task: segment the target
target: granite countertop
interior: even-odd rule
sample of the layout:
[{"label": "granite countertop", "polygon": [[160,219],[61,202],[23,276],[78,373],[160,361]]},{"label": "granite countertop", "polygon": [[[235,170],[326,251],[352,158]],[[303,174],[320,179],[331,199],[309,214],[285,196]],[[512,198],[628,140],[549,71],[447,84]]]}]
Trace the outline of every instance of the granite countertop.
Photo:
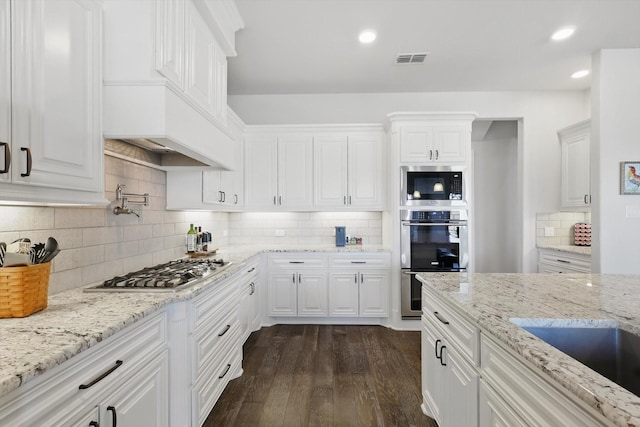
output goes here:
[{"label": "granite countertop", "polygon": [[617,425],[622,426],[640,425],[640,398],[527,332],[509,319],[516,319],[521,324],[536,322],[538,326],[551,322],[557,326],[567,325],[584,326],[602,321],[609,324],[616,324],[632,333],[640,335],[640,275],[557,274],[520,274],[420,273],[420,277],[424,283],[460,310],[460,314],[479,326],[483,332],[498,339],[527,360],[532,368],[566,389]]},{"label": "granite countertop", "polygon": [[586,255],[591,256],[591,246],[562,245],[538,245],[537,247],[541,249],[549,249],[576,254]]},{"label": "granite countertop", "polygon": [[216,256],[232,262],[231,266],[212,281],[206,281],[176,292],[166,293],[143,292],[139,293],[96,292],[84,293],[82,287],[50,296],[45,310],[24,318],[0,319],[0,396],[7,394],[21,385],[78,354],[92,347],[130,325],[174,302],[189,300],[237,272],[251,258],[265,252],[381,252],[389,250],[381,246],[357,245],[340,248],[333,246],[262,246],[245,245],[219,249]]}]

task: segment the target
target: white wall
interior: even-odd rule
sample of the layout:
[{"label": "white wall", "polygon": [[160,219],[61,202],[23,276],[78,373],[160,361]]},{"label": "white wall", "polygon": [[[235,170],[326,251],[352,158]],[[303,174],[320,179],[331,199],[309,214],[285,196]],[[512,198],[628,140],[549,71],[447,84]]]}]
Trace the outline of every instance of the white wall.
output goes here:
[{"label": "white wall", "polygon": [[592,66],[592,97],[591,178],[592,202],[592,271],[603,273],[640,273],[640,246],[637,241],[640,234],[640,218],[629,218],[626,214],[628,208],[640,210],[640,195],[620,195],[620,161],[640,161],[640,142],[638,130],[638,120],[640,116],[640,49],[608,49],[597,52],[593,57]]},{"label": "white wall", "polygon": [[114,202],[117,183],[125,184],[127,193],[150,193],[150,207],[129,206],[141,216],[129,215],[115,215],[111,212],[116,203],[101,208],[25,207],[0,206],[0,240],[8,243],[18,238],[27,237],[33,242],[44,242],[49,235],[57,239],[62,250],[53,261],[49,287],[50,294],[90,284],[156,264],[182,257],[185,251],[185,236],[191,222],[212,233],[214,245],[226,245],[228,239],[222,235],[228,227],[228,213],[166,211],[166,176],[165,172],[111,157],[105,155],[105,196]]},{"label": "white wall", "polygon": [[472,216],[473,223],[474,263],[474,272],[487,273],[518,272],[517,244],[519,232],[517,217],[518,213],[517,204],[518,197],[517,178],[517,121],[494,121],[482,140],[472,141],[473,163],[473,181],[474,192]]},{"label": "white wall", "polygon": [[560,149],[556,133],[559,129],[589,117],[589,94],[585,92],[566,92],[451,92],[287,95],[233,95],[228,98],[230,107],[248,124],[365,123],[386,123],[386,114],[396,111],[474,111],[482,118],[495,119],[522,119],[522,128],[519,134],[518,161],[518,191],[522,198],[519,202],[519,220],[522,232],[518,237],[521,263],[519,270],[525,272],[536,272],[537,254],[535,247],[535,213],[559,210]]}]

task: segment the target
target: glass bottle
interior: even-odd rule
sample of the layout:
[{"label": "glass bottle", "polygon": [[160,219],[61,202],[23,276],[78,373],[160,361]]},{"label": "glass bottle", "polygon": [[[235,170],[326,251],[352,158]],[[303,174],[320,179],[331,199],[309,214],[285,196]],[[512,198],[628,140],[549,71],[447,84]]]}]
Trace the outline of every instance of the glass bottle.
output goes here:
[{"label": "glass bottle", "polygon": [[187,233],[187,252],[190,253],[194,253],[196,249],[196,232],[193,224],[190,224],[190,228],[188,232]]}]

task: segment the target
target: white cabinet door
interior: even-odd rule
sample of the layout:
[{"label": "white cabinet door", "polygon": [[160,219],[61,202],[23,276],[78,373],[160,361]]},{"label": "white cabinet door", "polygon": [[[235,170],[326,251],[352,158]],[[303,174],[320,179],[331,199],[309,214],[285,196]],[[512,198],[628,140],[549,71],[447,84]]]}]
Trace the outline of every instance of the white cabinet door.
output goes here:
[{"label": "white cabinet door", "polygon": [[185,21],[185,0],[156,0],[156,70],[183,91],[184,89],[185,33],[185,29],[184,25]]},{"label": "white cabinet door", "polygon": [[168,352],[166,349],[162,354],[146,364],[139,370],[124,384],[119,384],[114,394],[104,399],[101,408],[101,426],[115,426],[116,424],[126,426],[168,426],[169,422],[168,370],[169,358]]},{"label": "white cabinet door", "polygon": [[298,316],[305,317],[326,317],[328,314],[328,301],[327,272],[314,272],[302,271],[297,273],[298,299]]},{"label": "white cabinet door", "polygon": [[316,207],[341,207],[347,205],[348,154],[347,147],[348,142],[346,135],[314,136],[314,203]]},{"label": "white cabinet door", "polygon": [[388,289],[389,275],[387,271],[374,272],[367,271],[359,273],[359,279],[360,283],[359,290],[359,317],[384,317],[388,316],[388,306],[389,294]]},{"label": "white cabinet door", "polygon": [[360,208],[382,207],[383,203],[382,196],[382,187],[384,181],[380,178],[382,175],[382,168],[380,144],[381,142],[378,135],[358,136],[349,137],[348,150],[348,206]]},{"label": "white cabinet door", "polygon": [[192,1],[187,1],[185,5],[185,25],[186,29],[185,38],[185,93],[208,113],[213,115],[216,109],[214,86],[214,60],[216,52],[216,41],[209,27],[195,7]]},{"label": "white cabinet door", "polygon": [[350,273],[346,272],[343,273],[331,273],[329,280],[329,316],[334,317],[357,317],[359,313],[359,278],[357,272]]},{"label": "white cabinet door", "polygon": [[428,412],[428,415],[435,419],[442,426],[442,401],[447,384],[445,384],[444,375],[445,371],[442,368],[440,360],[436,357],[436,353],[441,352],[442,340],[435,337],[435,330],[423,317],[422,332],[422,350],[421,354],[422,360],[422,389],[425,408]]},{"label": "white cabinet door", "polygon": [[[216,170],[202,171],[202,202],[208,204],[221,204],[223,199],[222,197],[221,182],[221,171]],[[184,189],[184,191],[189,191],[189,189]]]},{"label": "white cabinet door", "polygon": [[297,303],[298,305],[297,291],[296,270],[290,272],[274,273],[269,275],[268,286],[268,314],[271,316],[297,316]]},{"label": "white cabinet door", "polygon": [[590,121],[585,121],[559,131],[559,135],[561,143],[561,157],[562,161],[561,172],[561,206],[565,208],[582,207],[589,207],[591,202],[590,197]]},{"label": "white cabinet door", "polygon": [[0,0],[0,182],[4,182],[9,181],[10,175],[10,167],[9,163],[11,146],[10,147],[11,129],[11,39],[10,32],[11,28],[10,11],[10,4],[9,0]]},{"label": "white cabinet door", "polygon": [[433,146],[434,142],[433,128],[422,126],[407,126],[400,129],[400,161],[406,163],[424,163],[433,161],[434,157]]},{"label": "white cabinet door", "polygon": [[12,85],[12,182],[48,187],[96,192],[103,192],[103,143],[101,129],[101,3],[93,0],[67,0],[54,2],[43,0],[26,0],[12,2],[12,62],[13,66]]},{"label": "white cabinet door", "polygon": [[286,136],[278,138],[278,206],[290,208],[311,208],[313,200],[312,194],[313,188],[313,149],[311,137],[305,136]]},{"label": "white cabinet door", "polygon": [[458,126],[439,126],[434,128],[434,151],[433,160],[440,163],[461,162],[465,161],[467,149],[470,139],[470,135],[466,135],[467,130]]},{"label": "white cabinet door", "polygon": [[277,138],[274,136],[252,136],[245,137],[245,206],[252,208],[272,208],[276,207],[278,189],[277,180],[277,169],[278,161]]},{"label": "white cabinet door", "polygon": [[442,357],[446,365],[441,368],[446,372],[445,382],[447,383],[443,406],[447,411],[443,415],[443,425],[460,426],[477,426],[478,418],[477,398],[478,394],[478,376],[465,360],[460,356],[456,352],[451,346],[445,343],[446,347],[442,352]]}]

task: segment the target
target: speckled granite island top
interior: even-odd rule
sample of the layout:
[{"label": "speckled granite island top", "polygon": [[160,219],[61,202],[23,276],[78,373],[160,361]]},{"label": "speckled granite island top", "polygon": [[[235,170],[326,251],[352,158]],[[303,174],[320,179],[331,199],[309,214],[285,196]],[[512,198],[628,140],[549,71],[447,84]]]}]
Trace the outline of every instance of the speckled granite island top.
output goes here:
[{"label": "speckled granite island top", "polygon": [[238,271],[247,260],[263,252],[378,252],[386,250],[379,246],[349,246],[344,248],[308,246],[256,246],[248,245],[221,249],[216,256],[234,263],[212,282],[193,286],[175,293],[156,293],[152,292],[134,293],[85,293],[80,288],[50,296],[47,309],[25,318],[0,319],[0,397],[30,380],[104,340],[140,319],[174,302],[192,299],[210,286],[214,286]]},{"label": "speckled granite island top", "polygon": [[[614,424],[621,426],[640,426],[640,398],[570,357],[530,334],[512,322],[511,319],[531,319],[540,326],[552,322],[556,326],[580,325],[605,321],[640,336],[640,275],[538,274],[513,274],[421,273],[418,277],[428,286],[457,308],[462,315],[480,327],[483,333],[489,334],[501,341],[530,362],[530,366],[560,385],[602,414]],[[555,319],[550,321],[539,319]]]}]

